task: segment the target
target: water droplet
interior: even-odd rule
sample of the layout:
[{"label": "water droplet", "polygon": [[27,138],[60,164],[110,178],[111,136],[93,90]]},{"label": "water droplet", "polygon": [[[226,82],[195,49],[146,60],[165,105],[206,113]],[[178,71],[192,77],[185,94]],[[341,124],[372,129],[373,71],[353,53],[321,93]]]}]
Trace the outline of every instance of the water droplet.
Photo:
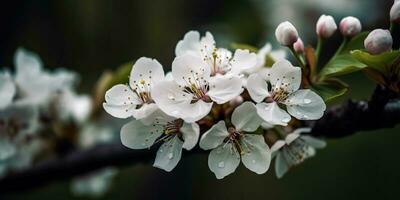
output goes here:
[{"label": "water droplet", "polygon": [[142,146],[146,146],[146,143],[142,143]]},{"label": "water droplet", "polygon": [[287,123],[289,122],[291,118],[290,117],[286,117],[282,119],[282,122]]},{"label": "water droplet", "polygon": [[264,108],[267,112],[268,111],[272,108],[269,106],[268,106]]},{"label": "water droplet", "polygon": [[172,114],[175,115],[179,114],[179,111],[172,111]]},{"label": "water droplet", "polygon": [[170,100],[174,100],[175,98],[176,97],[172,94],[168,94],[168,99]]},{"label": "water droplet", "polygon": [[306,104],[312,103],[311,102],[311,100],[309,99],[305,99],[302,101]]},{"label": "water droplet", "polygon": [[172,159],[173,157],[173,153],[169,153],[168,155],[168,159]]},{"label": "water droplet", "polygon": [[256,162],[256,160],[252,160],[252,163],[255,164]]},{"label": "water droplet", "polygon": [[303,118],[307,119],[309,117],[307,115],[303,115]]},{"label": "water droplet", "polygon": [[219,162],[218,165],[218,167],[223,168],[224,168],[225,165],[224,162]]}]

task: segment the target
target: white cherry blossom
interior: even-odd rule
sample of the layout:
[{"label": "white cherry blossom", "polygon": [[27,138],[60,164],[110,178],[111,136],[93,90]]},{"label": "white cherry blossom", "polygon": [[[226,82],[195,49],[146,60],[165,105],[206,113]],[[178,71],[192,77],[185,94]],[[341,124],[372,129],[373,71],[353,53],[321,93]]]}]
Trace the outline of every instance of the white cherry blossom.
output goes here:
[{"label": "white cherry blossom", "polygon": [[231,121],[234,126],[227,127],[224,121],[220,121],[203,134],[200,141],[200,147],[205,150],[211,150],[208,160],[208,165],[211,171],[215,174],[218,179],[221,179],[235,171],[241,160],[245,167],[258,174],[263,174],[268,170],[271,159],[271,152],[262,135],[250,134],[246,132],[254,132],[260,125],[262,121],[256,113],[256,109],[253,103],[249,102],[245,102],[233,111]]},{"label": "white cherry blossom", "polygon": [[199,136],[199,126],[195,123],[187,123],[180,119],[168,116],[160,110],[156,110],[147,120],[134,120],[124,125],[121,130],[121,138],[122,144],[132,149],[142,149],[149,148],[154,144],[161,141],[164,142],[160,147],[157,152],[156,158],[153,166],[169,172],[176,166],[181,158],[182,148],[190,150],[197,144]]},{"label": "white cherry blossom", "polygon": [[235,98],[243,91],[241,79],[237,76],[225,75],[224,76],[218,75],[211,77],[211,70],[207,65],[200,57],[189,54],[184,54],[186,55],[176,57],[172,64],[172,74],[173,80],[166,80],[158,82],[154,87],[151,94],[154,100],[162,111],[177,118],[181,118],[190,123],[201,119],[209,113],[214,102],[218,104],[223,104]]},{"label": "white cherry blossom", "polygon": [[273,157],[276,157],[275,163],[275,167],[276,177],[280,178],[291,168],[301,163],[305,160],[315,155],[316,153],[316,149],[320,149],[326,147],[326,142],[322,140],[314,138],[314,137],[306,135],[299,135],[304,132],[309,132],[312,130],[309,128],[299,128],[294,131],[286,136],[285,140],[279,140],[275,142],[271,149]]},{"label": "white cherry blossom", "polygon": [[175,50],[176,56],[181,56],[186,54],[190,54],[195,56],[199,56],[206,64],[210,69],[211,76],[214,76],[218,74],[222,75],[231,73],[236,75],[241,73],[245,70],[251,68],[255,65],[257,61],[257,57],[255,53],[252,53],[247,50],[237,49],[232,57],[232,52],[224,48],[217,48],[213,37],[210,32],[206,32],[206,35],[200,38],[200,33],[197,31],[188,31],[182,40],[178,42]]},{"label": "white cherry blossom", "polygon": [[[252,74],[247,81],[247,89],[252,99],[256,102],[257,112],[262,119],[271,124],[276,125],[286,125],[291,119],[291,115],[296,118],[302,120],[315,120],[321,118],[326,108],[326,106],[322,98],[317,94],[309,89],[300,89],[301,79],[301,68],[292,66],[290,62],[286,60],[282,60],[277,62],[268,70],[262,73]],[[280,107],[285,105],[287,112]]]},{"label": "white cherry blossom", "polygon": [[137,119],[144,119],[158,109],[152,98],[151,94],[153,86],[164,79],[164,72],[162,66],[157,60],[144,57],[140,57],[133,66],[130,74],[129,85],[119,84],[114,86],[105,93],[105,103],[103,103],[104,109],[111,115],[118,118],[127,118],[132,116]]},{"label": "white cherry blossom", "polygon": [[267,56],[268,56],[275,62],[280,60],[285,59],[286,55],[286,51],[281,49],[279,50],[272,50],[272,46],[270,43],[266,43],[263,47],[258,50],[257,55],[257,63],[251,68],[246,69],[245,72],[246,74],[250,75],[250,74],[258,72],[264,69],[265,69],[266,65],[267,65],[266,60],[267,62]]},{"label": "white cherry blossom", "polygon": [[0,100],[1,98],[0,105],[0,110],[10,106],[16,93],[16,87],[12,79],[11,75],[7,72],[0,72]]}]

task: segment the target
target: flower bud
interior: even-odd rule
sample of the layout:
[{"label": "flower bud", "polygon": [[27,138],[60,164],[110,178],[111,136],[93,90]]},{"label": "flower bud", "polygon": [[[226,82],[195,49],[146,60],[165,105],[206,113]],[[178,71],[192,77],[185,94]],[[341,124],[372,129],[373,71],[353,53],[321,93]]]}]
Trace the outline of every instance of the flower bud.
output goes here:
[{"label": "flower bud", "polygon": [[303,41],[299,38],[298,39],[293,45],[293,49],[294,47],[295,52],[300,54],[304,52],[304,45]]},{"label": "flower bud", "polygon": [[323,38],[327,38],[331,37],[336,30],[337,30],[337,26],[335,22],[333,17],[329,15],[321,15],[317,22],[316,27],[316,32],[319,37]]},{"label": "flower bud", "polygon": [[390,14],[390,18],[391,22],[400,23],[400,0],[395,0],[395,1],[392,7],[391,6]]},{"label": "flower bud", "polygon": [[347,37],[352,37],[356,35],[361,32],[362,26],[361,28],[361,23],[357,18],[350,16],[342,19],[340,23],[340,27],[339,27],[342,34]]},{"label": "flower bud", "polygon": [[290,46],[294,44],[297,41],[298,37],[298,33],[296,29],[290,22],[286,21],[279,24],[275,31],[275,35],[277,40],[281,45],[286,46]]},{"label": "flower bud", "polygon": [[379,54],[384,52],[389,51],[392,49],[393,40],[390,31],[381,29],[376,29],[369,33],[367,37],[364,41],[364,45],[367,51],[371,54]]}]

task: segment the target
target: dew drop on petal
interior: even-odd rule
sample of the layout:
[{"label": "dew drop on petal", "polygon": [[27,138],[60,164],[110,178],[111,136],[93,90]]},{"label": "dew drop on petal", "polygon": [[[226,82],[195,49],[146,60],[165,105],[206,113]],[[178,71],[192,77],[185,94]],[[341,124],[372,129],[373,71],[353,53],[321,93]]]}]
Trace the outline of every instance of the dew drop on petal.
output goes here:
[{"label": "dew drop on petal", "polygon": [[252,160],[252,163],[255,164],[256,162],[256,160]]},{"label": "dew drop on petal", "polygon": [[172,94],[168,94],[168,99],[170,100],[174,100],[175,96]]},{"label": "dew drop on petal", "polygon": [[311,102],[311,100],[309,99],[305,99],[302,101],[306,104],[312,103]]},{"label": "dew drop on petal", "polygon": [[146,146],[146,143],[142,143],[142,146]]},{"label": "dew drop on petal", "polygon": [[158,151],[162,153],[164,151],[161,149]]},{"label": "dew drop on petal", "polygon": [[218,163],[218,167],[223,168],[224,168],[225,165],[224,162],[223,163],[222,161]]},{"label": "dew drop on petal", "polygon": [[173,153],[169,153],[168,155],[168,159],[172,159],[173,157]]},{"label": "dew drop on petal", "polygon": [[270,110],[271,108],[272,107],[268,106],[264,108],[266,111]]},{"label": "dew drop on petal", "polygon": [[172,111],[172,114],[175,115],[179,114],[179,111]]}]

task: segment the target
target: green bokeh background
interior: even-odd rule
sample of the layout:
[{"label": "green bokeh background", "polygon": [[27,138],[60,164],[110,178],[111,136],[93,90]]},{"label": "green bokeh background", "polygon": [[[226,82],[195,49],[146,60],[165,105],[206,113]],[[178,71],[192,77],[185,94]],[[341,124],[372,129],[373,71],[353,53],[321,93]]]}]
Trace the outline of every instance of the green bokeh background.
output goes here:
[{"label": "green bokeh background", "polygon": [[[157,0],[151,1],[107,1],[103,0],[57,1],[46,0],[40,1],[30,0],[26,1],[11,1],[3,5],[0,14],[0,20],[2,27],[0,35],[0,66],[13,66],[13,54],[20,45],[38,53],[48,68],[63,67],[80,72],[82,81],[80,87],[80,92],[90,92],[102,72],[106,70],[114,70],[121,64],[144,56],[157,58],[167,70],[173,58],[176,42],[189,30],[211,31],[215,35],[218,46],[225,46],[233,42],[238,42],[261,46],[267,41],[275,42],[273,34],[276,23],[267,23],[276,4],[293,3],[289,1],[225,1],[221,0],[185,1],[172,0],[168,1]],[[400,142],[399,127],[392,129],[358,133],[342,139],[328,140],[328,148],[318,151],[316,157],[307,161],[289,173],[282,180],[277,180],[272,167],[265,175],[257,175],[240,166],[236,172],[222,180],[217,180],[207,167],[207,155],[185,156],[176,168],[170,174],[147,165],[125,167],[117,177],[111,189],[103,198],[109,199],[294,199],[397,199],[400,195],[399,186],[400,174],[399,170],[400,162],[399,150]],[[305,23],[296,26],[307,42],[314,44],[316,39],[313,34],[315,23],[321,13],[334,14],[338,24],[340,18],[355,12],[361,20],[365,29],[376,27],[388,27],[388,14],[392,1],[374,0],[376,1],[356,1],[360,4],[355,10],[345,7],[340,10],[332,10],[327,6],[310,3],[301,16]],[[48,186],[4,197],[8,199],[72,199],[69,181],[52,182]],[[367,99],[375,85],[361,74],[354,74],[342,78],[352,86],[347,95],[340,100],[352,99]],[[337,33],[326,46],[324,55],[329,55],[338,44],[340,37]],[[292,15],[282,11],[279,17],[283,20],[291,19]]]}]

